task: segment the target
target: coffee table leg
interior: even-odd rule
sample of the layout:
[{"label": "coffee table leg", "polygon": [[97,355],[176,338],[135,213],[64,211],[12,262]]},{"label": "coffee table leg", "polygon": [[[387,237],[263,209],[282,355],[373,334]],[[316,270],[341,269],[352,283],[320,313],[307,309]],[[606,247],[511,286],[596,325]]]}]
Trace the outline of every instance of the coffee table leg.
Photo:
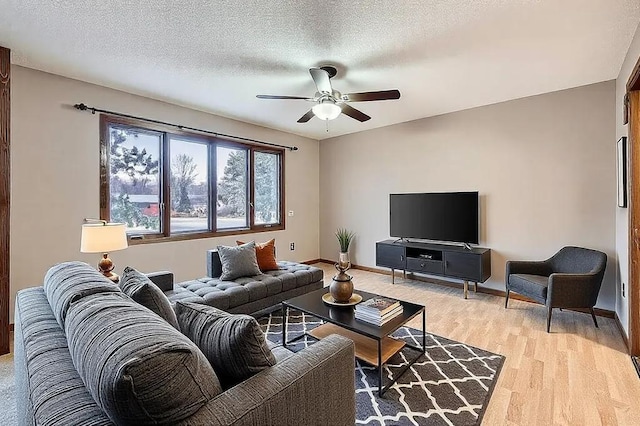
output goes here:
[{"label": "coffee table leg", "polygon": [[379,378],[378,382],[379,386],[379,397],[380,395],[381,397],[384,392],[382,385],[383,369],[381,351],[381,340],[382,339],[378,340],[378,368]]},{"label": "coffee table leg", "polygon": [[288,308],[287,306],[283,304],[282,307],[282,343],[283,347],[286,347],[287,342],[286,341],[286,328],[288,315]]},{"label": "coffee table leg", "polygon": [[423,342],[422,348],[423,346],[423,355],[426,351],[426,313],[425,309],[423,309],[422,316],[422,328],[423,334],[422,338]]}]

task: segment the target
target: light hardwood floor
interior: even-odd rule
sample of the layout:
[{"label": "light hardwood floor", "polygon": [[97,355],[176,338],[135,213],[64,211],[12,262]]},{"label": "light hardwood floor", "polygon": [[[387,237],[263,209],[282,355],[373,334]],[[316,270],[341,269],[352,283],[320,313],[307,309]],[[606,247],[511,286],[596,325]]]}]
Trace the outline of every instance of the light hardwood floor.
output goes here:
[{"label": "light hardwood floor", "polygon": [[[541,305],[510,299],[508,310],[504,308],[504,298],[487,294],[470,292],[469,299],[463,299],[462,290],[419,281],[405,280],[396,275],[396,285],[391,285],[391,276],[359,270],[350,270],[355,288],[422,304],[427,308],[427,331],[432,333],[504,355],[506,360],[483,420],[483,425],[640,425],[640,382],[614,319],[598,317],[599,330],[595,328],[589,314],[554,310],[550,333],[546,333],[546,309]],[[325,270],[325,285],[329,285],[336,272],[332,265],[321,263],[314,265]],[[409,325],[421,329],[421,319],[414,319]]]}]

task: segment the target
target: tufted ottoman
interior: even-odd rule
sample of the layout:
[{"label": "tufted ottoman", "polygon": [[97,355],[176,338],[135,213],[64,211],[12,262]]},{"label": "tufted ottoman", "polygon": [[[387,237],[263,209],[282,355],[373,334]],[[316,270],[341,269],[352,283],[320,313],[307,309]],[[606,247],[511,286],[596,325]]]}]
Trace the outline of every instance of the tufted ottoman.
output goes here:
[{"label": "tufted ottoman", "polygon": [[207,270],[209,276],[195,280],[177,283],[170,287],[162,288],[173,305],[177,301],[185,301],[206,304],[233,313],[254,313],[275,305],[285,300],[323,287],[323,270],[309,265],[286,261],[278,261],[279,270],[267,271],[260,275],[249,277],[244,277],[231,281],[223,281],[219,279],[222,270],[217,250],[208,250],[207,255]]}]

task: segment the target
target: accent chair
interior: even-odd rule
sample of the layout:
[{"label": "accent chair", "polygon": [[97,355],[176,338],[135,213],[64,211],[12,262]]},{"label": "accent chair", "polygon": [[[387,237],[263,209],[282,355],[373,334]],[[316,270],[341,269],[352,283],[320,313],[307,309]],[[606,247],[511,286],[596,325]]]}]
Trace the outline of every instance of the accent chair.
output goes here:
[{"label": "accent chair", "polygon": [[547,260],[539,261],[507,261],[505,278],[506,288],[505,308],[507,308],[510,292],[514,292],[545,305],[547,309],[547,332],[549,332],[553,308],[576,308],[589,309],[596,328],[598,327],[593,307],[596,303],[603,279],[607,261],[607,255],[599,251],[580,247],[568,246],[563,248]]}]

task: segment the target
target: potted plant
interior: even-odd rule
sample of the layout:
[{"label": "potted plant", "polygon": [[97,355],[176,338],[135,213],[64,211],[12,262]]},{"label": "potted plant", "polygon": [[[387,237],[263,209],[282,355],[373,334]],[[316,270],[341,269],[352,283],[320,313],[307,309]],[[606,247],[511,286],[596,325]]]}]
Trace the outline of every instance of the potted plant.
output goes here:
[{"label": "potted plant", "polygon": [[349,254],[348,253],[350,245],[352,241],[356,234],[344,228],[338,228],[335,234],[340,245],[340,249],[339,266],[346,271],[350,266]]},{"label": "potted plant", "polygon": [[348,253],[349,247],[355,235],[354,233],[343,228],[338,228],[335,234],[338,240],[340,247],[340,254],[339,261],[335,264],[338,274],[334,276],[330,287],[330,293],[336,303],[349,303],[353,292],[353,285],[351,278],[346,272],[350,267],[350,262]]}]

